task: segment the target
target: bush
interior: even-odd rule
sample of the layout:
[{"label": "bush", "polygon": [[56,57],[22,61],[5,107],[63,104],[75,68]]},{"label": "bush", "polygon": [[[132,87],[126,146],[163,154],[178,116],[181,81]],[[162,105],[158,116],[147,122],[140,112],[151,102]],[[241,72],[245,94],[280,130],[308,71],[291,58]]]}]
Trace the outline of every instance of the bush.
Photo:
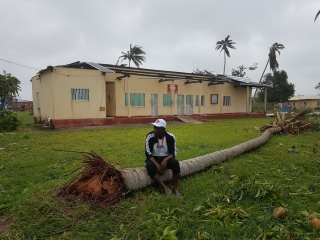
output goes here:
[{"label": "bush", "polygon": [[21,122],[18,118],[16,113],[10,110],[5,110],[0,112],[0,130],[1,132],[6,131],[15,131],[17,128],[21,123]]}]

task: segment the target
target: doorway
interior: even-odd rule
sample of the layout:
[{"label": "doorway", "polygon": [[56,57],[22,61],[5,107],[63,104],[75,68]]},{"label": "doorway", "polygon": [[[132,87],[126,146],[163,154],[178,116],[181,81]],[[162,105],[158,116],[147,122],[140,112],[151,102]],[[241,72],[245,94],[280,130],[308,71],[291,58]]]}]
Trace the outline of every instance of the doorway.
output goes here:
[{"label": "doorway", "polygon": [[177,104],[177,115],[184,115],[184,95],[178,95]]}]

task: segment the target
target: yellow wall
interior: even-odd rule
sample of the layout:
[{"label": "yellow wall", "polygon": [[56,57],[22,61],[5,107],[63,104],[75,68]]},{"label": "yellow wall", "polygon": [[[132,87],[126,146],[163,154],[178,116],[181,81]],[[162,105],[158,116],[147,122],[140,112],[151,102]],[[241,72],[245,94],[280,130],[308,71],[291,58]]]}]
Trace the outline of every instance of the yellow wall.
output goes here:
[{"label": "yellow wall", "polygon": [[[302,100],[298,101],[300,100],[294,101],[288,101],[289,103],[294,104],[293,108],[294,107],[297,109],[310,108],[312,109],[317,107],[317,102],[320,102],[320,99],[316,99],[316,100],[311,99],[309,100]],[[304,106],[304,101],[307,104],[305,105]]]},{"label": "yellow wall", "polygon": [[[220,113],[220,108],[222,108],[222,113],[246,112],[247,91],[246,87],[241,87],[235,88],[233,84],[227,83],[220,85],[216,85],[208,86],[208,82],[185,84],[183,80],[175,80],[173,84],[178,85],[178,95],[184,95],[184,102],[186,106],[186,95],[193,95],[193,114],[207,114]],[[167,85],[172,83],[172,81],[159,82],[159,79],[152,78],[146,79],[146,77],[133,76],[120,80],[117,86],[116,92],[117,100],[117,116],[128,116],[128,108],[124,106],[124,94],[128,92],[128,85],[129,83],[130,93],[145,93],[145,107],[131,107],[130,112],[132,116],[138,116],[151,115],[151,94],[153,93],[158,94],[158,115],[171,115],[172,111],[174,115],[177,115],[177,94],[174,94],[173,103],[173,111],[171,107],[163,107],[163,94],[167,94]],[[222,94],[220,94],[221,88],[223,88],[223,96],[231,96],[231,106],[222,106]],[[196,95],[205,95],[205,106],[195,106],[196,99]],[[211,104],[211,94],[218,94],[219,99],[218,104]],[[186,107],[185,105],[184,113],[186,113]],[[249,93],[251,97],[251,89]],[[200,96],[199,101],[200,103]]]},{"label": "yellow wall", "polygon": [[[33,98],[34,102],[33,107],[34,113],[34,117],[36,117],[38,121],[41,121],[41,118],[53,118],[53,95],[54,83],[52,80],[52,75],[49,69],[45,71],[40,74],[39,78],[39,74],[32,78],[32,82]],[[36,95],[37,92],[39,92],[40,108],[38,108],[37,100]]]},{"label": "yellow wall", "polygon": [[[33,105],[34,109],[35,117],[58,119],[67,119],[104,118],[107,116],[151,116],[151,93],[158,94],[158,115],[177,115],[177,94],[174,94],[173,103],[173,107],[163,107],[163,94],[167,94],[167,84],[173,84],[178,85],[178,95],[184,95],[184,103],[185,107],[184,112],[186,115],[186,95],[193,95],[193,114],[239,113],[243,113],[247,111],[247,102],[248,94],[246,87],[239,87],[235,88],[233,84],[227,83],[220,85],[216,85],[208,86],[208,82],[185,84],[185,80],[179,80],[159,82],[159,79],[133,75],[130,77],[126,77],[121,80],[116,79],[123,74],[109,73],[103,74],[98,70],[76,69],[72,68],[54,67],[52,73],[51,70],[46,70],[41,73],[41,80],[37,80],[37,75],[32,79],[33,91],[33,99],[36,100],[36,92],[40,92],[40,110],[36,108],[36,104]],[[129,107],[125,106],[125,93],[145,93],[145,107]],[[89,89],[89,101],[71,101],[71,88],[82,89]],[[203,106],[195,106],[197,95],[205,95],[205,105]],[[222,106],[222,96],[231,96],[231,106]],[[211,104],[211,94],[218,94],[218,104]],[[249,96],[251,96],[251,89],[250,87]],[[199,105],[201,97],[199,96]]]}]

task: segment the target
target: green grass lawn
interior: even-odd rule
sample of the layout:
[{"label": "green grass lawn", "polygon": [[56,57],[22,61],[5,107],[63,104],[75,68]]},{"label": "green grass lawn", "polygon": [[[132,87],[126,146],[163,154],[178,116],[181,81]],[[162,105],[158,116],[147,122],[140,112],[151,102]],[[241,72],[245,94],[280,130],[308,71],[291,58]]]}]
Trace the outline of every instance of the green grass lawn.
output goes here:
[{"label": "green grass lawn", "polygon": [[[266,239],[282,239],[284,233],[291,233],[299,235],[300,239],[313,239],[320,236],[320,232],[307,224],[305,216],[309,213],[320,213],[320,132],[309,132],[293,137],[282,135],[272,135],[266,144],[256,149],[201,172],[181,179],[179,188],[185,197],[182,201],[173,196],[165,197],[160,193],[158,188],[150,187],[133,192],[121,202],[111,207],[99,206],[73,198],[66,200],[58,195],[59,189],[78,173],[73,171],[81,167],[81,154],[56,151],[57,150],[94,151],[119,169],[144,166],[144,143],[146,134],[153,129],[150,125],[131,127],[110,127],[62,130],[41,130],[30,125],[33,116],[26,113],[18,113],[24,123],[16,132],[0,135],[0,163],[0,239],[171,239],[170,234],[180,239],[256,239],[263,238],[265,233]],[[216,120],[202,124],[168,124],[167,130],[174,133],[177,139],[178,153],[177,159],[183,160],[195,157],[233,146],[259,136],[254,127],[273,121],[269,118],[261,119],[240,119]],[[283,219],[272,218],[272,209],[277,206],[283,206],[287,211],[287,217]],[[298,154],[286,152],[292,145],[299,150]],[[225,194],[231,202],[221,200]],[[229,175],[237,175],[232,180]]]}]

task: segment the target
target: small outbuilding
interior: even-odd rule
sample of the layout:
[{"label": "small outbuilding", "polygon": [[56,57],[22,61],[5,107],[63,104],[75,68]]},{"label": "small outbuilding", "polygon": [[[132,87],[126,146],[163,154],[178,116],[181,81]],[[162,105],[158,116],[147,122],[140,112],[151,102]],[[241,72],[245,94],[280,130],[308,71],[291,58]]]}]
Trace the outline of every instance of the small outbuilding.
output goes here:
[{"label": "small outbuilding", "polygon": [[314,109],[316,108],[320,108],[320,96],[314,95],[307,95],[305,96],[296,96],[289,99],[287,103],[292,109],[296,109],[300,110],[306,108]]}]

